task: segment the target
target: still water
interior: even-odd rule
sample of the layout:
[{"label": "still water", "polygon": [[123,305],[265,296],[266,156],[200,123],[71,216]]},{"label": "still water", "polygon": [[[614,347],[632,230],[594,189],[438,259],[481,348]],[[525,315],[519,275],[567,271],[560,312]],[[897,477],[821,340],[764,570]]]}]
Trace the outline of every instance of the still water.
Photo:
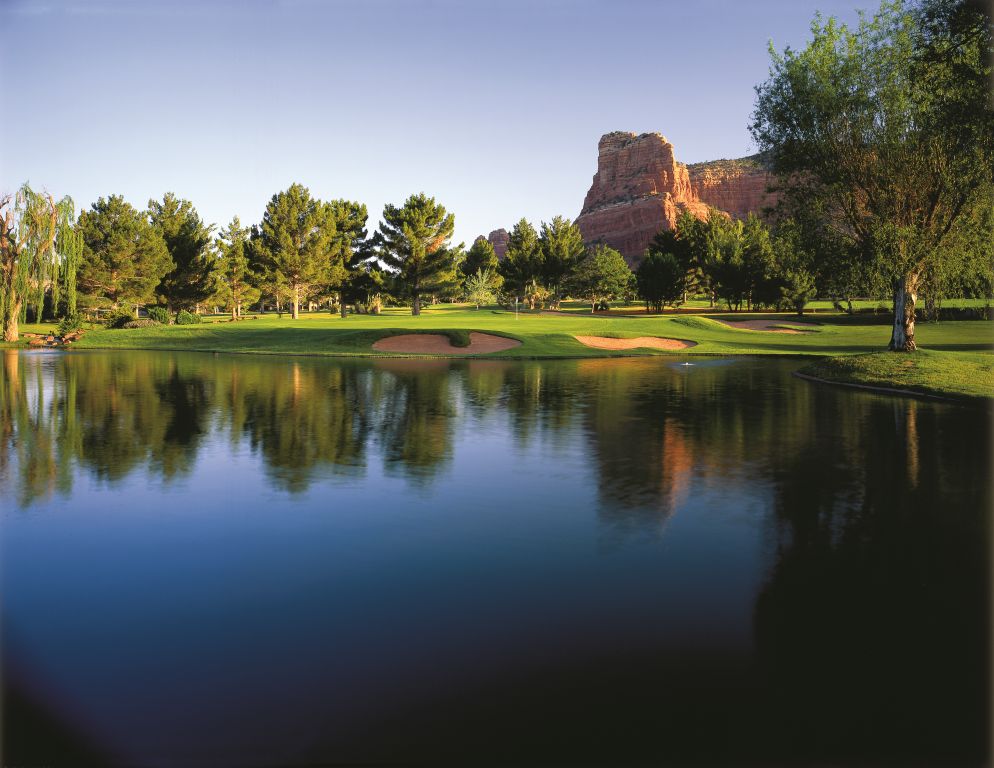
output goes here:
[{"label": "still water", "polygon": [[159,353],[7,353],[0,369],[0,485],[5,763],[59,765],[74,762],[149,766],[314,765],[360,761],[483,762],[980,764],[986,757],[989,717],[991,436],[987,414],[966,408],[817,386],[791,376],[797,361],[663,358],[542,362],[376,360],[371,362]]}]

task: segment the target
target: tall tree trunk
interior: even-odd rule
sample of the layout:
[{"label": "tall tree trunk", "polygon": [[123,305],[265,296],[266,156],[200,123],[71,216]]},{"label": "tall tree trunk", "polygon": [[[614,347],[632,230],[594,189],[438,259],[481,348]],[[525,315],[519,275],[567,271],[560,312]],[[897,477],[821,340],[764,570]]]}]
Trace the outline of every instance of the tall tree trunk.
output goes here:
[{"label": "tall tree trunk", "polygon": [[888,349],[895,351],[915,351],[917,347],[915,341],[915,304],[917,297],[917,287],[919,275],[910,273],[896,280],[894,284],[894,315],[892,336]]},{"label": "tall tree trunk", "polygon": [[5,342],[14,342],[18,341],[19,335],[19,318],[21,310],[21,299],[18,297],[14,298],[12,297],[8,306],[6,315],[3,319],[3,338]]},{"label": "tall tree trunk", "polygon": [[416,316],[420,315],[421,311],[420,295],[416,290],[413,295],[412,310],[412,315]]},{"label": "tall tree trunk", "polygon": [[299,308],[300,296],[299,285],[295,283],[293,287],[293,296],[292,319],[296,320],[299,319]]},{"label": "tall tree trunk", "polygon": [[339,293],[340,317],[344,320],[347,316],[347,312],[344,295],[344,290],[340,290]]}]

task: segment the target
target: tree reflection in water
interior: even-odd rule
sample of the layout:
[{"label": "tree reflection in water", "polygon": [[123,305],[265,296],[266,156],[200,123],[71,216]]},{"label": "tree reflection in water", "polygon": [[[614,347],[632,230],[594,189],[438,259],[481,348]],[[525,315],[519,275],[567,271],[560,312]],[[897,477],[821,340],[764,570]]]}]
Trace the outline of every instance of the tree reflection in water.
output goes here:
[{"label": "tree reflection in water", "polygon": [[[962,408],[812,386],[789,377],[791,362],[700,361],[691,369],[660,359],[529,362],[414,360],[339,361],[152,353],[21,353],[4,350],[0,386],[0,494],[21,509],[58,494],[68,497],[82,475],[111,487],[138,470],[167,483],[192,475],[205,446],[217,440],[256,456],[271,488],[300,498],[325,477],[356,483],[381,464],[384,477],[427,491],[457,470],[459,448],[501,430],[518,453],[540,444],[553,454],[573,451],[590,477],[597,527],[613,541],[659,536],[683,514],[700,514],[700,500],[749,511],[767,556],[754,606],[748,665],[734,674],[709,676],[702,694],[703,666],[683,674],[662,658],[627,657],[617,674],[596,679],[596,694],[614,702],[618,723],[603,725],[624,734],[648,716],[667,754],[699,755],[701,729],[721,734],[727,749],[709,747],[717,758],[748,754],[768,760],[935,759],[971,762],[985,754],[988,725],[990,437],[984,415]],[[541,701],[573,711],[575,675],[547,673]],[[482,733],[488,710],[461,706],[458,719],[467,743]],[[635,678],[657,674],[666,681],[666,698],[630,696]],[[562,488],[555,504],[579,506],[580,483]],[[529,705],[515,704],[525,723]]]}]

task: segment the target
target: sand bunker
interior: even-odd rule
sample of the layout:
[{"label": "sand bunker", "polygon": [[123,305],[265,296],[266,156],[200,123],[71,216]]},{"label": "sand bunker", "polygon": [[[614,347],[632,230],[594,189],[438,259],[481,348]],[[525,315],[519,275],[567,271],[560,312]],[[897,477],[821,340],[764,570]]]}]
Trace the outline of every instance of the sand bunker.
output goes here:
[{"label": "sand bunker", "polygon": [[626,339],[595,336],[574,336],[578,341],[589,347],[608,350],[621,350],[641,348],[649,348],[665,350],[677,350],[696,346],[696,342],[667,338],[646,336]]},{"label": "sand bunker", "polygon": [[718,320],[717,321],[729,327],[746,330],[754,330],[788,334],[812,333],[815,328],[805,329],[783,327],[782,322],[789,322],[793,325],[813,325],[808,323],[801,323],[793,321],[782,321],[757,319],[753,320],[734,321]]},{"label": "sand bunker", "polygon": [[372,346],[376,351],[409,354],[485,354],[507,350],[521,345],[520,341],[506,337],[474,332],[470,332],[470,346],[462,347],[453,346],[448,336],[440,334],[404,334],[387,337],[374,342]]}]

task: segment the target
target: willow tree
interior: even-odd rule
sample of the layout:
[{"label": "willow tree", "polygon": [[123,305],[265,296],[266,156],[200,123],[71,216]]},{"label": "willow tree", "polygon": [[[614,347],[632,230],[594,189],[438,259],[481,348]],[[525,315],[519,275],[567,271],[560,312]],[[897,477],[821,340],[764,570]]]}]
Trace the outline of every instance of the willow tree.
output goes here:
[{"label": "willow tree", "polygon": [[[2,320],[4,341],[13,342],[19,338],[19,323],[23,320],[28,301],[33,298],[36,317],[40,318],[44,305],[46,290],[51,290],[54,305],[58,306],[61,286],[71,285],[74,298],[75,288],[75,270],[79,259],[78,237],[73,232],[74,207],[72,199],[67,196],[56,202],[50,194],[37,192],[25,183],[16,194],[0,198],[0,316]],[[68,258],[64,260],[59,245],[67,250]]]},{"label": "willow tree", "polygon": [[826,225],[893,286],[894,318],[889,349],[900,351],[915,350],[915,304],[922,277],[946,261],[965,227],[975,226],[977,207],[989,206],[994,187],[994,109],[990,94],[992,22],[983,4],[966,0],[923,0],[917,3],[886,1],[872,18],[863,17],[855,30],[832,19],[816,18],[812,26],[813,39],[804,50],[778,54],[771,48],[772,65],[769,79],[758,87],[752,134],[781,180],[782,198],[789,210],[824,209]]},{"label": "willow tree", "polygon": [[455,255],[462,247],[453,248],[450,243],[454,228],[454,216],[432,198],[422,193],[410,196],[401,207],[386,204],[377,237],[379,259],[396,272],[398,283],[412,300],[412,316],[421,314],[421,296],[453,289],[457,286]]}]

